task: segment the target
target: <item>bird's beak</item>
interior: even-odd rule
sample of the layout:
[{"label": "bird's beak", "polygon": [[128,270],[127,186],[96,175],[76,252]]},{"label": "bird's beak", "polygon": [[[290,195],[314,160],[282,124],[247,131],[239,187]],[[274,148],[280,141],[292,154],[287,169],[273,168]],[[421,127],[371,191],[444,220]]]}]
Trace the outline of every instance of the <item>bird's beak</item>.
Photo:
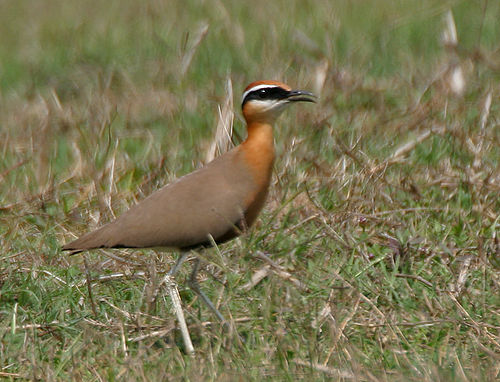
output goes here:
[{"label": "bird's beak", "polygon": [[317,97],[312,93],[307,91],[299,90],[293,90],[288,93],[287,97],[287,101],[292,102],[297,102],[301,101],[306,102],[316,102]]}]

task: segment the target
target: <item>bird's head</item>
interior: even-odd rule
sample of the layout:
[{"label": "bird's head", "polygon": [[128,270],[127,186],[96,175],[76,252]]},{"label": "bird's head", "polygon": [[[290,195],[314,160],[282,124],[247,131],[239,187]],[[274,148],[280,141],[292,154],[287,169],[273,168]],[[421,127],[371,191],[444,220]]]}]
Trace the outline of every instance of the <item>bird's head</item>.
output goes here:
[{"label": "bird's head", "polygon": [[257,81],[248,85],[244,91],[242,99],[242,111],[247,123],[254,122],[274,123],[277,117],[282,113],[285,108],[293,102],[303,101],[306,102],[316,102],[316,98],[312,93],[301,90],[293,90],[288,85],[275,81]]}]

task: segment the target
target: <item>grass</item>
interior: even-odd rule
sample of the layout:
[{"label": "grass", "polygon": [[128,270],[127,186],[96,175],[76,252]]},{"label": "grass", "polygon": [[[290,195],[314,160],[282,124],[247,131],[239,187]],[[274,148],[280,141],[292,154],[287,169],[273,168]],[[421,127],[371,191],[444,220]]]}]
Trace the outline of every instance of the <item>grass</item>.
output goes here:
[{"label": "grass", "polygon": [[[0,17],[0,257],[0,376],[12,380],[232,380],[236,379],[321,380],[496,380],[500,374],[499,224],[500,158],[499,132],[500,6],[497,2],[290,1],[225,3],[217,1],[121,2],[25,1],[4,3]],[[60,244],[109,220],[165,183],[202,165],[212,142],[218,117],[217,107],[225,102],[227,77],[232,80],[237,110],[241,91],[251,80],[273,78],[319,93],[320,101],[316,106],[302,105],[286,113],[276,127],[277,159],[269,203],[255,227],[243,238],[199,254],[208,263],[200,279],[202,287],[234,324],[238,333],[225,331],[183,283],[188,267],[179,274],[181,294],[197,353],[195,359],[185,355],[168,298],[153,295],[162,273],[174,263],[177,254],[148,251],[98,251],[71,257],[60,252]],[[453,10],[459,45],[447,48],[441,43],[447,9]],[[235,143],[246,136],[239,111],[235,110]],[[466,84],[455,92],[452,74],[458,64]]]}]

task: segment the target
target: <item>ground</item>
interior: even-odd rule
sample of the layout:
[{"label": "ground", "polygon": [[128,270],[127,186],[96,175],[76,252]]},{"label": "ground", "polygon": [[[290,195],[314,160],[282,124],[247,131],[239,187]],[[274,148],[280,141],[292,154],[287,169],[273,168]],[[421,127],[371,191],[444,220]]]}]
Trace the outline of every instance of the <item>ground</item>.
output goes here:
[{"label": "ground", "polygon": [[[500,142],[500,2],[488,1],[275,1],[229,2],[215,1],[23,1],[3,3],[0,24],[0,376],[14,380],[262,380],[392,380],[441,381],[496,380],[500,374],[500,246],[499,242]],[[177,279],[196,353],[194,358],[185,354],[169,298],[156,285],[179,255],[168,251],[136,250],[97,251],[71,256],[60,251],[60,245],[108,221],[162,185],[202,165],[208,160],[220,121],[234,121],[234,145],[246,137],[240,110],[240,95],[247,84],[258,79],[276,79],[319,95],[317,105],[294,105],[279,121],[275,130],[277,157],[269,200],[257,224],[240,239],[197,253],[206,262],[198,281],[231,324],[226,330],[184,284],[190,270],[186,264]]]}]

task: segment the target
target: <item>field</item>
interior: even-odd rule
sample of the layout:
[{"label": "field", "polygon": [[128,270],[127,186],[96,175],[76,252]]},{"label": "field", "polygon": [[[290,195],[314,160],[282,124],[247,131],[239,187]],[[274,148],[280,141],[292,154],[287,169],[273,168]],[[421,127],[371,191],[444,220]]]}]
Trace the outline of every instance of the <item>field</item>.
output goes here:
[{"label": "field", "polygon": [[[8,380],[75,381],[245,380],[492,381],[500,378],[500,1],[291,1],[101,1],[24,0],[3,3],[0,19],[0,376]],[[240,239],[197,253],[205,262],[198,281],[231,325],[222,326],[185,283],[191,269],[186,263],[177,278],[196,355],[186,355],[168,295],[156,286],[178,256],[175,252],[150,250],[99,250],[73,256],[61,252],[60,245],[107,222],[161,186],[207,162],[220,120],[231,121],[234,106],[234,145],[245,139],[245,126],[240,111],[240,95],[247,84],[258,79],[276,79],[319,95],[319,103],[294,105],[281,118],[274,129],[277,155],[269,200],[256,225]]]}]

